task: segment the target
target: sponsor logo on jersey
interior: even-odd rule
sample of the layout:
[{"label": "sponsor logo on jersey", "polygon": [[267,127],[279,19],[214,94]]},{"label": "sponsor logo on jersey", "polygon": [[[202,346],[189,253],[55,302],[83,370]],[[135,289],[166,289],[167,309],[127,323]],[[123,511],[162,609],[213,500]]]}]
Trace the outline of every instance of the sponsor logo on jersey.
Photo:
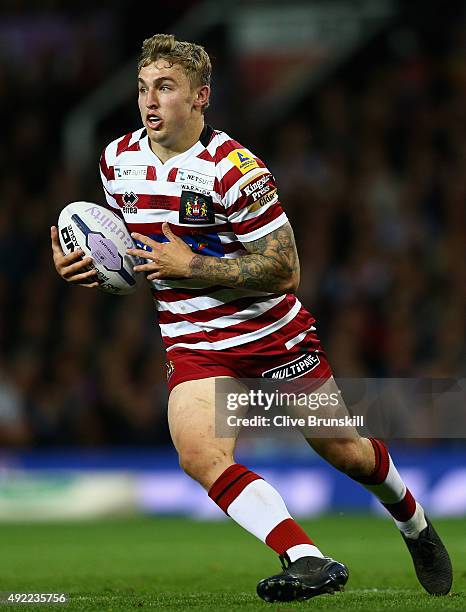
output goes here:
[{"label": "sponsor logo on jersey", "polygon": [[200,194],[208,196],[210,196],[211,192],[211,191],[198,187],[198,185],[195,185],[187,183],[184,183],[181,185],[183,190],[190,191]]},{"label": "sponsor logo on jersey", "polygon": [[154,209],[172,209],[172,201],[170,196],[160,195],[152,195],[148,196],[147,203],[147,208]]},{"label": "sponsor logo on jersey", "polygon": [[124,204],[122,208],[123,213],[130,214],[136,214],[138,211],[136,204],[139,198],[134,192],[126,192],[122,197]]},{"label": "sponsor logo on jersey", "polygon": [[147,173],[147,165],[114,165],[115,180],[145,180]]},{"label": "sponsor logo on jersey", "polygon": [[182,191],[180,201],[179,222],[185,224],[211,224],[215,223],[215,217],[213,209],[213,202],[211,197],[206,195],[191,191]]},{"label": "sponsor logo on jersey", "polygon": [[207,175],[203,174],[199,172],[181,168],[177,170],[176,182],[178,183],[194,185],[208,191],[213,190],[214,186],[215,176]]},{"label": "sponsor logo on jersey", "polygon": [[250,212],[254,212],[263,206],[273,201],[276,201],[278,198],[277,190],[275,188],[270,191],[265,193],[260,199],[250,205],[248,208]]},{"label": "sponsor logo on jersey", "polygon": [[244,149],[236,149],[229,153],[227,157],[241,172],[243,174],[245,174],[251,170],[255,168],[259,167],[257,162],[255,158],[249,153]]},{"label": "sponsor logo on jersey", "polygon": [[271,174],[266,172],[261,174],[258,177],[257,175],[247,181],[240,186],[240,189],[243,196],[247,197],[251,196],[254,202],[265,193],[269,191],[271,187],[266,183],[272,178]]},{"label": "sponsor logo on jersey", "polygon": [[242,185],[240,187],[241,195],[247,198],[252,199],[252,203],[248,207],[249,212],[254,212],[263,206],[277,199],[277,191],[273,183],[273,178],[271,174],[266,172],[254,177]]},{"label": "sponsor logo on jersey", "polygon": [[291,361],[271,369],[264,371],[261,376],[265,378],[276,379],[281,379],[292,380],[303,376],[314,369],[321,363],[318,355],[315,351],[314,353],[302,355]]}]

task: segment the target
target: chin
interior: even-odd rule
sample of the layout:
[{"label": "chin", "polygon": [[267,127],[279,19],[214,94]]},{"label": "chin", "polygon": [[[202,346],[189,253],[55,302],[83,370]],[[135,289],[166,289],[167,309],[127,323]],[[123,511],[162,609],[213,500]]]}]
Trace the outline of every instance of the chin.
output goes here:
[{"label": "chin", "polygon": [[149,139],[149,140],[155,143],[160,144],[163,139],[162,135],[158,132],[153,131],[148,129],[147,131]]},{"label": "chin", "polygon": [[151,139],[158,142],[158,141],[163,140],[167,136],[164,129],[159,130],[155,130],[147,126],[146,125],[146,129],[148,134]]}]

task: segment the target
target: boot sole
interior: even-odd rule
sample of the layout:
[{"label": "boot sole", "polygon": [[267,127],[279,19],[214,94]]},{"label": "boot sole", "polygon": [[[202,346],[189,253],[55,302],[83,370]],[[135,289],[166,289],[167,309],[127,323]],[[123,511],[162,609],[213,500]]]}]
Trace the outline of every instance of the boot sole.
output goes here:
[{"label": "boot sole", "polygon": [[342,569],[338,569],[324,582],[318,585],[312,586],[306,585],[300,578],[292,576],[284,576],[267,578],[259,582],[257,589],[257,594],[265,601],[269,603],[280,601],[303,601],[322,594],[331,594],[342,591],[348,579],[348,573]]}]

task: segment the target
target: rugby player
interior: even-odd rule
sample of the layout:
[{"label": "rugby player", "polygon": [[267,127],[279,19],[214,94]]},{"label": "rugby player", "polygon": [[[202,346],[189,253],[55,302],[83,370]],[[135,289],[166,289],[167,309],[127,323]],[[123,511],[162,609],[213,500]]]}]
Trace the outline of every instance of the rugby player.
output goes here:
[{"label": "rugby player", "polygon": [[[167,355],[169,396],[168,417],[171,435],[183,470],[204,487],[214,502],[235,521],[279,554],[284,571],[258,582],[257,594],[266,601],[292,601],[342,589],[348,578],[347,566],[323,554],[316,544],[291,517],[279,492],[260,476],[234,460],[235,438],[216,437],[214,424],[215,380],[226,376],[234,385],[237,379],[267,376],[267,372],[280,370],[292,380],[298,367],[300,378],[320,381],[317,391],[331,395],[339,392],[315,330],[315,320],[296,297],[301,272],[292,229],[279,200],[274,178],[260,159],[224,132],[213,129],[204,121],[210,94],[211,61],[203,46],[176,40],[172,35],[158,34],[144,41],[138,67],[139,106],[143,127],[111,142],[102,153],[100,167],[107,205],[123,217],[138,246],[128,251],[147,260],[134,268],[145,273],[151,286]],[[402,480],[382,440],[364,438],[355,433],[346,437],[311,437],[307,442],[326,460],[374,494],[392,516],[410,552],[419,581],[430,594],[444,595],[451,590],[452,572],[449,555],[425,513]],[[84,271],[89,262],[79,251],[64,256],[59,244],[56,226],[51,228],[54,264],[60,276],[69,282],[97,287],[93,271]]]}]

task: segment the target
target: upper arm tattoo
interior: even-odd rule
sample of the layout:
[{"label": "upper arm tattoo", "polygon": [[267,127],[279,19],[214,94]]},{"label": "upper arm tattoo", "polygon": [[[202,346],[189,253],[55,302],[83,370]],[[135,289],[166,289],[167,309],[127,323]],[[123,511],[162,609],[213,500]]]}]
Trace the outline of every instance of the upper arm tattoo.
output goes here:
[{"label": "upper arm tattoo", "polygon": [[287,223],[261,238],[243,245],[249,254],[233,259],[207,257],[200,255],[195,255],[191,262],[191,270],[194,278],[202,278],[207,279],[230,286],[237,286],[275,293],[282,293],[284,285],[292,278],[299,277],[299,261],[291,224]]},{"label": "upper arm tattoo", "polygon": [[271,258],[277,262],[277,272],[280,265],[283,269],[284,273],[292,274],[298,264],[298,257],[293,230],[289,222],[270,233],[255,241],[242,244],[250,254],[259,254]]}]

